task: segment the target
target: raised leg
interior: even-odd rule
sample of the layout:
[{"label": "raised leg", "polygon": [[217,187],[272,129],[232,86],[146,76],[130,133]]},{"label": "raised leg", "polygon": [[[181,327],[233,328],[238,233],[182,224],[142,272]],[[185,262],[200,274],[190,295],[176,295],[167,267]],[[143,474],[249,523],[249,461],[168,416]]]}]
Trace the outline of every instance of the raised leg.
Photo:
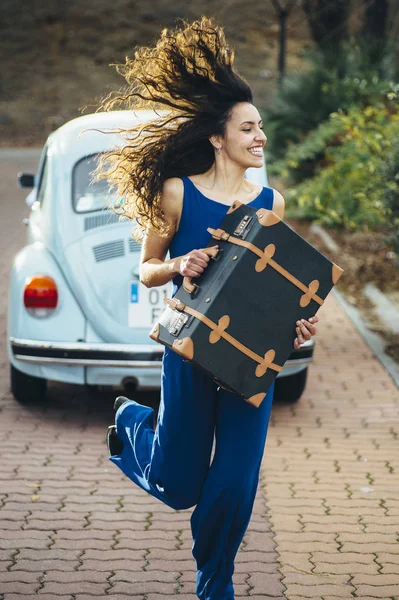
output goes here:
[{"label": "raised leg", "polygon": [[175,509],[189,508],[198,502],[203,484],[209,469],[216,417],[216,386],[212,380],[183,361],[178,355],[166,349],[163,362],[161,400],[156,429],[153,428],[154,411],[133,401],[124,403],[116,413],[117,431],[125,446],[121,454],[110,458],[129,478],[142,488]]}]

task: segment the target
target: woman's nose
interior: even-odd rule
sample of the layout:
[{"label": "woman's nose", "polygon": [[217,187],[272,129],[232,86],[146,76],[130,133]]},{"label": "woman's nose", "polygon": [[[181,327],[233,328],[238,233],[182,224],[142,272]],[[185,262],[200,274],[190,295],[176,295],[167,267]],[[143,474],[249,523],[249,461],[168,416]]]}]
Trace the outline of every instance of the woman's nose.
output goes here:
[{"label": "woman's nose", "polygon": [[257,141],[261,141],[265,143],[267,142],[267,137],[263,131],[260,131],[258,135],[255,137],[257,137]]}]

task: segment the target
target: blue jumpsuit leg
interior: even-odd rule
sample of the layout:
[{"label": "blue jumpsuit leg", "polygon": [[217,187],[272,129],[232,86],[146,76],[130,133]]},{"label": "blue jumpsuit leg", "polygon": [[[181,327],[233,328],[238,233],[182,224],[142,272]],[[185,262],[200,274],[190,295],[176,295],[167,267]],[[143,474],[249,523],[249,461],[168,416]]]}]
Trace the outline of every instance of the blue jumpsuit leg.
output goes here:
[{"label": "blue jumpsuit leg", "polygon": [[193,538],[193,554],[197,563],[197,596],[203,600],[234,600],[232,580],[235,557],[250,520],[258,484],[260,466],[264,450],[273,396],[273,384],[260,407],[256,408],[248,404],[241,398],[222,389],[218,390],[216,428],[216,445],[214,458],[207,477],[204,484],[200,500],[191,518]]},{"label": "blue jumpsuit leg", "polygon": [[213,381],[186,363],[175,353],[165,348],[162,372],[161,399],[156,428],[154,432],[154,410],[130,400],[118,409],[115,419],[118,434],[125,446],[121,454],[109,458],[115,464],[133,481],[143,489],[175,509],[184,509],[197,505],[201,492],[202,486],[209,469],[214,433],[216,414],[216,400],[217,388]]},{"label": "blue jumpsuit leg", "polygon": [[[234,600],[232,580],[235,557],[250,519],[258,482],[260,464],[262,459],[273,394],[272,386],[258,410],[240,398],[216,386],[212,379],[183,361],[178,355],[166,349],[163,364],[161,400],[156,431],[153,427],[154,410],[131,401],[123,404],[116,413],[117,431],[125,446],[122,453],[110,458],[128,477],[143,489],[175,509],[182,509],[197,505],[191,519],[193,538],[193,554],[197,564],[197,594],[200,600]],[[210,467],[210,462],[214,432],[216,436],[215,454]]]}]

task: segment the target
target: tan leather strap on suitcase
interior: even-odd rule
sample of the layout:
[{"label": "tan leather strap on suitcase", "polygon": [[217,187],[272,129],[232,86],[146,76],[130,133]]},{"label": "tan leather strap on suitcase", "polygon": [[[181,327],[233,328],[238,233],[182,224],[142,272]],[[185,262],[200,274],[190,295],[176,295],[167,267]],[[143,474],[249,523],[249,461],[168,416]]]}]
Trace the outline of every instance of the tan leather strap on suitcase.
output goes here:
[{"label": "tan leather strap on suitcase", "polygon": [[258,363],[255,373],[257,377],[261,377],[265,374],[267,369],[269,368],[277,372],[281,371],[283,367],[276,364],[273,361],[275,357],[275,351],[272,349],[265,354],[263,358],[245,346],[235,338],[226,332],[226,330],[230,323],[230,318],[226,315],[219,320],[217,324],[200,312],[186,305],[176,298],[171,299],[165,298],[164,302],[169,305],[172,309],[192,315],[206,325],[212,330],[209,337],[210,343],[214,344],[223,338],[240,351],[253,360]]},{"label": "tan leather strap on suitcase", "polygon": [[314,280],[307,286],[301,282],[293,275],[272,259],[276,249],[274,244],[269,244],[263,251],[253,244],[242,239],[232,236],[220,228],[216,230],[208,227],[207,231],[211,234],[214,239],[226,241],[248,249],[260,258],[255,265],[255,270],[259,272],[263,271],[268,264],[297,287],[305,293],[300,300],[300,307],[306,307],[313,300],[322,305],[325,301],[316,294],[320,285],[318,280]]}]

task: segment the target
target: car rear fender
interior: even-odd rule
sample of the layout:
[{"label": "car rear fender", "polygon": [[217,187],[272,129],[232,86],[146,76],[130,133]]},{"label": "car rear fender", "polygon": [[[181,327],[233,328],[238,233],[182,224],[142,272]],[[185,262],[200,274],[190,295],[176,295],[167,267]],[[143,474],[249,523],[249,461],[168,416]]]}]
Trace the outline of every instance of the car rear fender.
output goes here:
[{"label": "car rear fender", "polygon": [[[60,268],[54,258],[45,246],[40,241],[24,247],[16,256],[11,270],[9,294],[8,325],[8,336],[22,339],[60,341],[76,341],[85,339],[85,317]],[[56,283],[58,291],[58,305],[50,316],[39,318],[33,316],[25,309],[23,298],[26,279],[36,274],[44,274],[53,278]]]}]

